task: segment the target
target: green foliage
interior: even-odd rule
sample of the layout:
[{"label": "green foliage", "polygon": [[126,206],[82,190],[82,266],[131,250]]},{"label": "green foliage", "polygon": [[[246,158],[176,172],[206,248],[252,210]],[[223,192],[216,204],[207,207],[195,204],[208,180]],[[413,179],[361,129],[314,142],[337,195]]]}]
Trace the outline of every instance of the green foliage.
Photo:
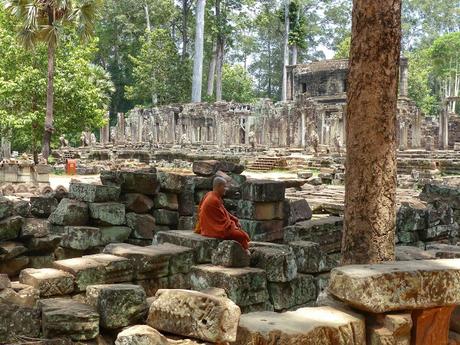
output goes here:
[{"label": "green foliage", "polygon": [[227,65],[227,64],[223,66],[223,99],[227,101],[233,101],[241,103],[249,103],[254,101],[253,82],[251,77],[247,71],[243,67],[239,65]]},{"label": "green foliage", "polygon": [[350,49],[351,43],[351,36],[346,36],[338,45],[336,50],[334,58],[338,59],[342,59],[342,58],[346,59],[349,58]]},{"label": "green foliage", "polygon": [[133,84],[126,87],[126,92],[127,98],[133,100],[140,105],[152,105],[152,95],[156,96],[159,104],[165,104],[188,101],[191,88],[191,66],[181,60],[176,47],[168,31],[164,29],[156,29],[151,32],[147,32],[141,40],[142,45],[138,56],[129,56],[134,64],[133,73]]},{"label": "green foliage", "polygon": [[453,73],[457,73],[460,69],[460,32],[454,32],[439,37],[435,40],[431,46],[430,51],[431,58],[433,61],[433,71],[436,76],[440,78],[444,77],[449,76]]},{"label": "green foliage", "polygon": [[[14,31],[15,20],[0,7],[0,130],[3,135],[7,134],[11,135],[13,148],[20,151],[36,149],[41,141],[46,105],[47,50],[45,44],[37,43],[33,51],[26,51],[16,39]],[[94,129],[98,128],[102,123],[112,88],[109,76],[98,66],[93,65],[91,61],[95,54],[97,42],[93,40],[85,44],[75,45],[75,32],[64,31],[61,48],[57,50],[56,69],[54,84],[55,90],[55,141],[63,132],[71,142],[76,143],[80,132],[87,127]]]}]

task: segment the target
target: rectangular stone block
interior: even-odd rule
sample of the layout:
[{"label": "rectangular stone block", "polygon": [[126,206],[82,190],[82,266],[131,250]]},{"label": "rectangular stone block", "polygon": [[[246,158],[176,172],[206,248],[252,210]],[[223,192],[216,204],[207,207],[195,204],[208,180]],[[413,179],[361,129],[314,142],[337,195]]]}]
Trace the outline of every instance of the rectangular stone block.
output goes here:
[{"label": "rectangular stone block", "polygon": [[274,202],[283,201],[285,197],[285,186],[282,181],[264,180],[247,180],[241,187],[242,199],[247,200],[258,202]]},{"label": "rectangular stone block", "polygon": [[182,173],[170,172],[162,171],[158,171],[157,176],[160,186],[161,190],[175,193],[179,193],[183,190],[185,186],[191,179],[193,175],[186,174]]},{"label": "rectangular stone block", "polygon": [[21,271],[19,279],[21,283],[29,285],[39,290],[40,296],[45,297],[64,295],[67,295],[73,292],[74,288],[74,277],[70,273],[51,268],[36,269],[28,268]]},{"label": "rectangular stone block", "polygon": [[176,211],[172,211],[164,209],[157,209],[153,211],[153,215],[157,224],[162,225],[173,226],[173,227],[178,225],[179,217],[179,213]]},{"label": "rectangular stone block", "polygon": [[101,232],[99,228],[86,226],[65,226],[64,231],[60,245],[65,248],[70,248],[80,250],[85,250],[96,247],[102,244],[101,237]]},{"label": "rectangular stone block", "polygon": [[[328,291],[336,297],[358,309],[376,313],[381,313],[400,310],[422,309],[455,305],[460,304],[460,260],[452,259],[441,259],[437,260],[419,260],[408,263],[403,261],[399,262],[371,265],[355,265],[339,267],[332,270]],[[444,293],[433,293],[433,291],[441,291]]]},{"label": "rectangular stone block", "polygon": [[284,206],[283,202],[253,202],[249,200],[238,200],[237,217],[250,220],[265,220],[284,219]]},{"label": "rectangular stone block", "polygon": [[221,267],[210,265],[199,265],[193,267],[190,275],[192,289],[197,290],[201,290],[213,287],[221,288],[225,290],[230,299],[240,306],[245,306],[267,302],[269,298],[267,286],[266,274],[264,270],[256,268],[235,268]]},{"label": "rectangular stone block", "polygon": [[72,182],[69,187],[69,192],[70,198],[92,203],[97,202],[101,202],[118,201],[120,194],[120,187],[116,186],[97,185],[91,184],[80,183]]},{"label": "rectangular stone block", "polygon": [[300,221],[308,220],[312,218],[312,211],[308,203],[305,199],[301,198],[287,198],[284,202],[285,225],[292,225]]},{"label": "rectangular stone block", "polygon": [[254,267],[260,268],[266,271],[268,282],[287,282],[293,280],[297,275],[297,267],[294,253],[290,247],[280,245],[278,246],[259,246],[250,248],[251,254],[251,266]]},{"label": "rectangular stone block", "polygon": [[251,240],[258,241],[272,241],[284,239],[283,238],[284,231],[283,226],[283,220],[254,221],[244,219],[240,219],[240,223],[242,227],[250,236]]},{"label": "rectangular stone block", "polygon": [[324,252],[320,248],[319,244],[313,242],[305,241],[298,241],[294,242],[290,242],[289,245],[292,249],[294,253],[296,260],[297,268],[298,272],[303,273],[318,273],[330,271],[334,267],[333,263]]},{"label": "rectangular stone block", "polygon": [[315,280],[313,276],[309,275],[300,274],[295,278],[288,282],[268,282],[268,289],[271,303],[273,304],[275,310],[278,311],[287,310],[297,306],[301,306],[316,300],[317,294]]},{"label": "rectangular stone block", "polygon": [[181,216],[179,217],[178,230],[194,230],[196,225],[196,216]]},{"label": "rectangular stone block", "polygon": [[147,195],[155,195],[159,191],[160,185],[157,179],[156,169],[145,169],[147,170],[129,171],[101,171],[101,180],[104,185],[112,185],[121,186],[121,193],[139,193]]},{"label": "rectangular stone block", "polygon": [[37,338],[40,336],[41,330],[41,321],[40,316],[41,312],[39,308],[33,308],[10,303],[6,303],[0,302],[0,343],[5,344],[13,344],[17,341],[18,337]]},{"label": "rectangular stone block", "polygon": [[191,248],[194,250],[196,257],[197,263],[210,263],[211,261],[213,251],[216,249],[220,241],[220,240],[213,238],[205,237],[188,230],[172,230],[170,231],[162,231],[157,233],[153,241],[153,244],[169,243],[174,244],[180,246]]},{"label": "rectangular stone block", "polygon": [[153,208],[158,209],[166,209],[170,210],[177,211],[179,207],[178,194],[165,192],[160,192],[153,198],[154,204]]},{"label": "rectangular stone block", "polygon": [[122,225],[126,223],[125,216],[125,205],[121,203],[111,202],[107,202],[103,203],[89,203],[89,214],[91,219],[97,223],[101,225]]},{"label": "rectangular stone block", "polygon": [[131,212],[126,214],[126,220],[127,224],[132,230],[131,237],[141,239],[153,239],[156,227],[156,223],[155,219],[152,215],[148,214],[139,214]]}]

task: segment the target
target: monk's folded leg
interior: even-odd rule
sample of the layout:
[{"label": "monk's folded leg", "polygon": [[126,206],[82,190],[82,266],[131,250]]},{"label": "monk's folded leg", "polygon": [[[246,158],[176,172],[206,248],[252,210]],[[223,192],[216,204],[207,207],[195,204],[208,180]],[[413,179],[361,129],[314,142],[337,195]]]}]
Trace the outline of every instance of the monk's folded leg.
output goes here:
[{"label": "monk's folded leg", "polygon": [[242,247],[246,250],[250,249],[249,248],[249,243],[250,239],[247,233],[241,230],[233,230],[226,232],[225,237],[226,240],[234,240],[240,243]]}]

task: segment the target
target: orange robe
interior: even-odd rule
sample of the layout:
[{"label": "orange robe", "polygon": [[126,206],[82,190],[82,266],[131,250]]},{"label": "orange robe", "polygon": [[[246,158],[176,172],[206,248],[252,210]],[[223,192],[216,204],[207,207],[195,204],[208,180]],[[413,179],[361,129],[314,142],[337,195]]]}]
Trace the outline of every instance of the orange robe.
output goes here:
[{"label": "orange robe", "polygon": [[225,209],[222,198],[216,193],[212,191],[205,195],[199,205],[198,220],[195,228],[195,232],[207,237],[238,241],[244,249],[248,249],[250,239],[246,232],[241,229],[238,218],[234,216]]}]

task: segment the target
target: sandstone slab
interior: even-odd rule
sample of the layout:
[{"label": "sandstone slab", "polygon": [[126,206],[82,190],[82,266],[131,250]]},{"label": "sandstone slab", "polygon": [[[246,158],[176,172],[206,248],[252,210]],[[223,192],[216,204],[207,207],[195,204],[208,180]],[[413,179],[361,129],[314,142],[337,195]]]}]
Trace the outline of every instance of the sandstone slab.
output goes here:
[{"label": "sandstone slab", "polygon": [[293,242],[290,242],[289,245],[292,249],[294,253],[296,261],[297,267],[298,272],[303,273],[318,273],[330,271],[333,267],[333,263],[331,259],[322,250],[319,244],[313,242],[307,241],[297,241]]},{"label": "sandstone slab", "polygon": [[302,198],[288,198],[284,202],[285,225],[292,225],[300,221],[308,220],[312,218],[312,211],[306,199]]},{"label": "sandstone slab", "polygon": [[179,214],[177,211],[173,211],[165,209],[155,209],[152,213],[155,219],[157,224],[164,225],[172,226],[174,227],[178,225],[179,219]]},{"label": "sandstone slab", "polygon": [[143,194],[137,193],[128,193],[123,196],[123,202],[125,205],[127,211],[141,214],[144,213],[148,213],[152,209],[154,205],[154,201],[149,197]]},{"label": "sandstone slab", "polygon": [[115,342],[115,345],[206,345],[189,339],[173,340],[165,337],[159,332],[153,328],[147,325],[136,325],[125,329],[119,333]]},{"label": "sandstone slab", "polygon": [[70,248],[80,250],[85,250],[91,248],[96,247],[102,244],[101,237],[101,233],[100,229],[96,227],[84,226],[65,226],[63,236],[61,242],[61,246],[65,248]]},{"label": "sandstone slab", "polygon": [[336,297],[358,309],[376,313],[381,313],[398,310],[419,309],[447,306],[460,304],[460,260],[452,259],[439,259],[437,260],[421,260],[409,262],[400,262],[371,265],[353,265],[336,268],[332,271],[328,291]]},{"label": "sandstone slab", "polygon": [[278,311],[287,310],[297,306],[301,306],[311,302],[315,301],[317,291],[314,277],[310,275],[299,274],[296,278],[288,282],[277,283],[269,282],[268,285],[268,289],[271,303],[273,304],[275,310]]},{"label": "sandstone slab", "polygon": [[18,238],[22,226],[23,220],[23,218],[19,216],[13,216],[4,219],[0,221],[0,241],[8,240],[12,240]]},{"label": "sandstone slab", "polygon": [[148,214],[139,214],[131,212],[126,214],[126,220],[127,224],[132,230],[131,236],[135,238],[144,239],[153,239],[154,235],[155,227],[155,219],[152,215]]},{"label": "sandstone slab", "polygon": [[69,187],[69,192],[70,198],[91,203],[96,202],[100,202],[117,201],[120,195],[120,187],[114,186],[99,185],[82,183],[78,183],[72,182]]},{"label": "sandstone slab", "polygon": [[247,180],[241,187],[242,199],[247,200],[258,202],[272,202],[283,201],[285,196],[285,186],[282,181],[264,180]]},{"label": "sandstone slab", "polygon": [[20,234],[20,238],[40,237],[44,237],[48,235],[50,230],[50,225],[47,219],[31,218],[24,218]]},{"label": "sandstone slab", "polygon": [[66,198],[63,198],[57,207],[50,215],[48,219],[51,224],[60,225],[70,225],[79,226],[86,225],[89,219],[89,213],[87,204],[83,202]]},{"label": "sandstone slab", "polygon": [[59,202],[56,198],[51,195],[41,195],[43,196],[31,197],[30,200],[30,213],[34,216],[38,218],[48,218],[54,211],[58,206]]},{"label": "sandstone slab", "polygon": [[249,200],[238,200],[237,216],[240,218],[254,220],[263,220],[284,219],[284,203],[280,201],[281,202],[253,202]]},{"label": "sandstone slab", "polygon": [[284,225],[283,220],[274,220],[258,221],[252,220],[240,219],[240,223],[242,227],[248,234],[252,240],[257,241],[272,241],[279,240],[283,239],[284,233],[283,227]]},{"label": "sandstone slab", "polygon": [[160,187],[157,178],[156,169],[147,169],[149,170],[129,171],[103,171],[101,174],[101,180],[104,185],[116,185],[121,187],[122,193],[139,193],[151,196],[156,194]]},{"label": "sandstone slab", "polygon": [[149,316],[147,321],[148,325],[158,330],[212,342],[230,342],[235,341],[240,313],[239,307],[230,300],[225,298],[208,295],[197,291],[181,290],[159,290],[155,296],[155,299],[150,307]]},{"label": "sandstone slab", "polygon": [[125,224],[125,205],[120,203],[114,202],[105,202],[101,203],[89,203],[89,212],[90,218],[99,224],[104,225],[121,225]]},{"label": "sandstone slab", "polygon": [[268,246],[263,246],[259,247],[250,247],[251,255],[251,266],[263,269],[267,272],[267,280],[271,282],[286,282],[295,278],[297,274],[297,266],[294,254],[291,248],[287,246],[270,247]]},{"label": "sandstone slab", "polygon": [[28,268],[21,271],[19,279],[21,283],[29,285],[39,290],[40,296],[45,297],[64,295],[67,295],[73,292],[74,288],[74,277],[69,273],[59,270],[50,268],[38,269]]},{"label": "sandstone slab", "polygon": [[245,267],[249,266],[250,262],[250,257],[248,253],[244,250],[238,242],[234,241],[221,241],[212,256],[212,263],[213,265],[229,267]]},{"label": "sandstone slab", "polygon": [[32,308],[10,303],[6,303],[0,302],[0,343],[5,344],[11,343],[17,340],[18,337],[39,338],[41,331],[40,308]]},{"label": "sandstone slab", "polygon": [[154,202],[154,206],[153,207],[157,209],[166,209],[170,210],[177,211],[179,207],[178,194],[165,192],[159,192],[155,197],[153,201]]}]

